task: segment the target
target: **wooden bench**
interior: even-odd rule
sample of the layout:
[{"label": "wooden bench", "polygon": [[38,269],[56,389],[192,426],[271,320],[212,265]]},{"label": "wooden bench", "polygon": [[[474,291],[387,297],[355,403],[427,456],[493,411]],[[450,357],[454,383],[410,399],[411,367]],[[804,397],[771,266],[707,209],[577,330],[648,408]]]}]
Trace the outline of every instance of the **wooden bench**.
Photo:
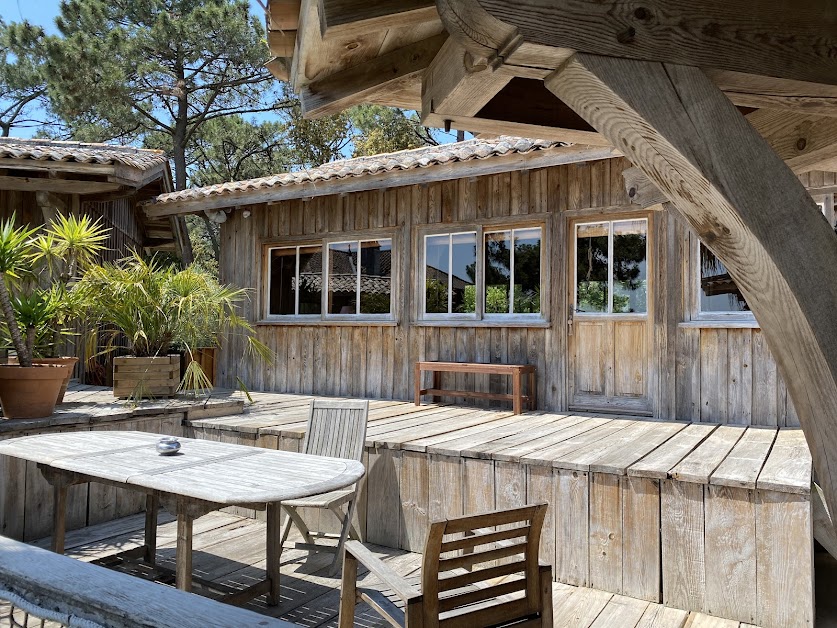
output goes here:
[{"label": "wooden bench", "polygon": [[[536,367],[532,365],[520,365],[498,364],[419,361],[415,365],[415,404],[420,405],[422,395],[444,396],[474,398],[508,401],[513,401],[513,414],[522,414],[524,401],[528,403],[528,410],[536,410]],[[507,375],[512,376],[513,394],[485,392],[481,391],[468,391],[441,389],[441,376],[442,372],[457,373]],[[433,388],[421,389],[421,375],[423,371],[433,372]],[[528,375],[528,395],[522,395],[522,382],[524,374]]]}]

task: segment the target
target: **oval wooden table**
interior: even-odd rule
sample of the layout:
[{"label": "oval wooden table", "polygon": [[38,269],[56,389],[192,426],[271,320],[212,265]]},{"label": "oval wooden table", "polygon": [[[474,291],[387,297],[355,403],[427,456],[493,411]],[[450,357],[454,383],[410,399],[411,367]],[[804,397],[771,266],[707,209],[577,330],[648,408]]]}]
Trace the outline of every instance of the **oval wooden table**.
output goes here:
[{"label": "oval wooden table", "polygon": [[192,532],[194,519],[228,506],[242,506],[267,510],[267,532],[266,579],[246,589],[225,597],[224,602],[239,603],[266,593],[269,605],[279,604],[281,502],[320,494],[352,485],[364,475],[364,467],[360,462],[181,437],[182,448],[177,455],[161,456],[155,451],[160,435],[126,431],[91,431],[33,435],[0,441],[0,454],[35,462],[54,490],[54,509],[52,549],[61,554],[64,550],[65,518],[68,486],[81,483],[96,482],[146,493],[145,543],[139,556],[153,566],[156,553],[157,510],[160,504],[177,516],[176,587],[189,592],[192,587]]}]

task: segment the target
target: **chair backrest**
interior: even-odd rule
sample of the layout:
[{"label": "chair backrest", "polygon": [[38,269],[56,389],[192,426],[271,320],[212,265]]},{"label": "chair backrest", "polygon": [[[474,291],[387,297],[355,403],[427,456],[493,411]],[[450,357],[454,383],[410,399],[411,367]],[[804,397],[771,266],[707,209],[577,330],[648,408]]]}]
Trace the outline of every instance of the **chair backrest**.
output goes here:
[{"label": "chair backrest", "polygon": [[540,617],[542,606],[538,560],[540,536],[548,504],[537,504],[514,509],[449,519],[431,523],[423,560],[422,583],[424,628],[493,625]]},{"label": "chair backrest", "polygon": [[308,454],[357,460],[361,460],[364,448],[369,406],[368,400],[328,400],[316,399],[311,401],[305,438],[301,452]]}]

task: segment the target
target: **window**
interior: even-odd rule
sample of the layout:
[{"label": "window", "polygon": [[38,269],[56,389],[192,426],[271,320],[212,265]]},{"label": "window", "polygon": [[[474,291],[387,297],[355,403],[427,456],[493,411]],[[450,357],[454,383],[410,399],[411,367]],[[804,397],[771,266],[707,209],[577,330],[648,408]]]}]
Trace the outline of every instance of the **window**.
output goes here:
[{"label": "window", "polygon": [[381,235],[359,239],[333,241],[329,238],[319,242],[296,245],[266,245],[267,282],[264,301],[264,316],[271,321],[293,323],[298,319],[306,325],[319,320],[394,320],[393,279],[395,275],[393,249],[394,238],[391,231]]},{"label": "window", "polygon": [[278,247],[269,249],[268,306],[268,314],[272,316],[305,316],[320,315],[322,306],[322,246],[308,246]]},{"label": "window", "polygon": [[636,219],[577,224],[575,231],[575,310],[581,313],[608,314],[636,313],[643,314],[647,312],[647,219]]},{"label": "window", "polygon": [[484,318],[509,317],[542,318],[541,300],[542,280],[542,226],[514,228],[490,228],[448,233],[425,235],[423,239],[423,319],[463,319],[480,320]]},{"label": "window", "polygon": [[699,243],[698,272],[698,313],[725,314],[746,312],[750,310],[743,295],[723,264],[703,243]]},{"label": "window", "polygon": [[333,242],[328,244],[328,315],[390,315],[392,310],[392,239],[387,239],[341,242]]},{"label": "window", "polygon": [[472,315],[476,313],[476,286],[477,236],[476,232],[463,232],[463,233],[432,235],[425,236],[425,313],[451,315],[461,314]]},{"label": "window", "polygon": [[484,257],[485,279],[484,299],[486,315],[503,314],[540,314],[541,270],[541,228],[525,228],[500,231],[486,232],[484,236]]}]

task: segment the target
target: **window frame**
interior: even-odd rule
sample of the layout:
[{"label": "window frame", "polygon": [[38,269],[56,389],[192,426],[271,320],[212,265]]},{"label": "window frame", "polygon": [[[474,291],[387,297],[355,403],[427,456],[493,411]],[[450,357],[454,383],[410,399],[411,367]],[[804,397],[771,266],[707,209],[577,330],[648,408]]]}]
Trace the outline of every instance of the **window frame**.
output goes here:
[{"label": "window frame", "polygon": [[[400,250],[402,243],[399,228],[391,228],[349,231],[325,235],[315,238],[303,236],[286,236],[261,240],[261,283],[257,293],[259,301],[258,306],[259,317],[256,324],[263,325],[302,325],[393,326],[398,324],[400,292]],[[391,298],[389,314],[355,314],[329,315],[327,311],[328,303],[328,252],[330,244],[344,242],[361,242],[372,241],[386,239],[392,241],[391,266]],[[299,272],[298,263],[299,249],[309,246],[321,246],[323,262],[322,274],[321,314],[285,315],[270,314],[270,286],[272,279],[270,270],[270,251],[274,249],[289,248],[297,248],[297,277]],[[295,311],[298,311],[298,295],[295,302]]]},{"label": "window frame", "polygon": [[[387,321],[394,320],[396,271],[395,251],[396,249],[395,238],[390,235],[388,236],[349,238],[349,239],[337,237],[324,239],[323,299],[322,318],[328,321],[356,321],[360,320],[379,321]],[[360,262],[361,244],[365,242],[371,242],[389,239],[391,254],[390,279],[390,312],[382,314],[360,313],[360,288],[361,266]],[[356,312],[352,314],[333,314],[328,311],[328,297],[330,285],[330,275],[329,271],[331,251],[330,247],[335,244],[358,244],[358,258],[356,276]]]},{"label": "window frame", "polygon": [[[570,243],[572,259],[571,284],[571,306],[574,317],[580,317],[603,318],[616,317],[622,320],[649,320],[649,314],[652,307],[651,298],[653,267],[651,240],[651,217],[646,214],[601,218],[580,219],[571,223]],[[613,312],[613,243],[614,239],[613,224],[620,222],[629,222],[638,220],[644,221],[646,226],[646,312]],[[608,224],[608,301],[607,312],[583,312],[578,310],[578,249],[577,244],[579,227],[587,225],[596,225],[604,223]]]},{"label": "window frame", "polygon": [[721,322],[757,324],[752,311],[742,311],[704,312],[701,308],[701,290],[700,286],[701,280],[700,249],[701,245],[705,246],[697,235],[690,232],[689,236],[690,240],[686,279],[686,284],[690,293],[689,297],[690,309],[690,320],[694,322]]},{"label": "window frame", "polygon": [[[299,314],[299,278],[300,270],[299,265],[300,249],[313,246],[318,246],[317,242],[310,242],[298,244],[285,244],[269,245],[265,246],[265,252],[266,278],[264,304],[263,319],[268,320],[287,320],[291,318],[299,320],[319,320],[322,315],[322,305],[320,314]],[[294,278],[297,288],[294,292],[294,314],[270,314],[270,299],[272,284],[272,274],[270,266],[271,258],[271,251],[281,249],[295,249],[295,271]]]},{"label": "window frame", "polygon": [[[550,226],[549,218],[541,215],[537,218],[512,220],[507,217],[499,220],[490,218],[480,224],[458,222],[417,226],[414,241],[420,271],[415,273],[414,281],[415,291],[413,325],[458,326],[549,327],[550,279],[548,275],[550,266],[549,230]],[[485,279],[484,264],[485,234],[506,231],[512,231],[538,227],[541,231],[540,277],[541,284],[540,313],[513,314],[509,313],[485,313]],[[476,304],[474,313],[426,313],[426,240],[428,236],[441,235],[455,235],[462,233],[476,233]]]}]

